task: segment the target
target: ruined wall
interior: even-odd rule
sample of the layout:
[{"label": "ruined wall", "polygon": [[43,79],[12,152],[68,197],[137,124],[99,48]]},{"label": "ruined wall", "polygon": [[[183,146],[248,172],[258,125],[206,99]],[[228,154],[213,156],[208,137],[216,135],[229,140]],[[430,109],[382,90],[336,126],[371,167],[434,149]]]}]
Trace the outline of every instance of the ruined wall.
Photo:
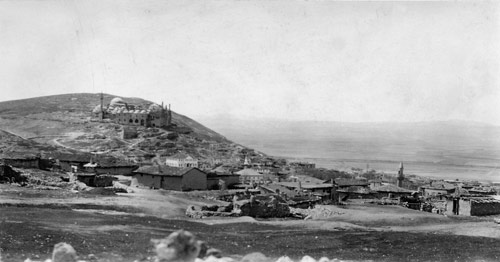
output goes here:
[{"label": "ruined wall", "polygon": [[94,183],[96,187],[106,187],[113,186],[113,181],[116,180],[113,176],[101,175],[99,175],[95,177]]},{"label": "ruined wall", "polygon": [[480,216],[495,215],[500,214],[500,201],[492,199],[483,199],[479,200],[473,199],[470,202],[470,215],[475,216]]},{"label": "ruined wall", "polygon": [[5,183],[3,182],[12,183],[19,183],[27,181],[26,177],[21,175],[20,173],[13,170],[10,166],[6,165],[0,165],[0,183]]}]

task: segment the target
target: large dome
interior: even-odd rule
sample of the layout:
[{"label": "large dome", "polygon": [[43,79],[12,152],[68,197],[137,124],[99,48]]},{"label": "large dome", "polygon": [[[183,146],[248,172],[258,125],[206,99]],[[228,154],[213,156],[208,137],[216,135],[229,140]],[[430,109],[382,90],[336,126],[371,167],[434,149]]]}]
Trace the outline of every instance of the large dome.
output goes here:
[{"label": "large dome", "polygon": [[124,100],[118,97],[114,98],[113,98],[110,103],[110,106],[124,105],[126,103],[123,101]]},{"label": "large dome", "polygon": [[161,110],[161,106],[157,104],[151,104],[148,109],[148,110],[152,112],[159,111]]}]

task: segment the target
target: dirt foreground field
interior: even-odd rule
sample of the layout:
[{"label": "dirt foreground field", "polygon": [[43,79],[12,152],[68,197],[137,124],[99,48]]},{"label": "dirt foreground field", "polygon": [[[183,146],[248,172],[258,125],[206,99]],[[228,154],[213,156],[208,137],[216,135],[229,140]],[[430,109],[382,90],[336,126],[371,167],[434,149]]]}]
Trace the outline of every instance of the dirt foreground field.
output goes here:
[{"label": "dirt foreground field", "polygon": [[179,229],[184,229],[193,232],[198,238],[207,242],[209,246],[220,249],[224,255],[238,258],[251,252],[261,252],[273,259],[285,255],[295,259],[308,255],[317,259],[324,256],[332,259],[390,261],[500,261],[500,226],[492,222],[492,218],[476,218],[448,217],[411,210],[396,206],[354,205],[343,207],[329,206],[334,216],[309,220],[256,220],[250,217],[192,220],[186,218],[183,213],[187,205],[200,205],[208,201],[196,194],[163,191],[137,190],[133,193],[114,196],[86,195],[65,190],[42,190],[0,185],[0,249],[2,261],[22,261],[27,258],[43,260],[49,258],[54,244],[64,242],[71,244],[77,251],[81,259],[96,261],[150,261],[153,255],[151,239],[162,238]]}]

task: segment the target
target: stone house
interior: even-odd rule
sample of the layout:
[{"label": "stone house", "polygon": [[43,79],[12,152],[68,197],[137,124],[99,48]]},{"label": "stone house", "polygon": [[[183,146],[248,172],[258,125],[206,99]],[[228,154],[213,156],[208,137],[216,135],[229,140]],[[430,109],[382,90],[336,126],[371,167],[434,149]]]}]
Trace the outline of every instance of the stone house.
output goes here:
[{"label": "stone house", "polygon": [[153,165],[155,166],[143,166],[134,171],[131,186],[142,186],[154,189],[162,189],[179,191],[200,190],[207,190],[207,174],[201,170],[195,167],[185,168],[177,168],[166,166]]},{"label": "stone house", "polygon": [[209,172],[207,175],[207,189],[221,189],[222,184],[227,190],[227,188],[231,188],[235,185],[239,183],[240,183],[240,177],[239,175],[226,172]]},{"label": "stone house", "polygon": [[255,170],[250,168],[246,168],[244,169],[234,173],[240,176],[240,183],[245,184],[252,184],[254,183],[259,184],[263,183],[264,179],[264,175],[262,174],[261,174]]},{"label": "stone house", "polygon": [[386,198],[384,197],[391,198],[398,198],[406,196],[407,197],[411,195],[413,191],[403,188],[397,186],[392,184],[386,184],[380,186],[371,188],[371,190],[376,192],[376,193],[377,198]]},{"label": "stone house", "polygon": [[[458,199],[447,199],[447,207],[446,214],[449,215],[474,216],[481,216],[500,215],[500,200],[495,198],[489,197],[462,197]],[[453,203],[454,201],[459,203]],[[456,213],[454,212],[456,207]]]},{"label": "stone house", "polygon": [[139,167],[137,165],[130,163],[99,163],[95,168],[95,173],[99,175],[99,174],[120,175],[132,175],[134,170],[135,170]]},{"label": "stone house", "polygon": [[421,195],[427,198],[430,197],[439,197],[452,195],[457,187],[455,185],[442,181],[433,181],[429,184],[424,186],[421,186],[419,191],[423,194]]},{"label": "stone house", "polygon": [[84,170],[84,166],[88,163],[91,158],[91,154],[73,154],[59,153],[52,157],[55,159],[55,165],[59,167],[62,171],[71,172],[75,169],[71,167],[76,167],[77,171],[82,170]]},{"label": "stone house", "polygon": [[198,160],[194,158],[187,154],[181,153],[174,154],[176,155],[166,157],[165,163],[167,166],[181,168],[186,168],[191,167],[198,168]]},{"label": "stone house", "polygon": [[40,166],[40,157],[37,156],[33,154],[13,153],[7,153],[9,154],[4,154],[1,156],[1,160],[3,164],[8,165],[19,168],[34,168],[38,169]]}]

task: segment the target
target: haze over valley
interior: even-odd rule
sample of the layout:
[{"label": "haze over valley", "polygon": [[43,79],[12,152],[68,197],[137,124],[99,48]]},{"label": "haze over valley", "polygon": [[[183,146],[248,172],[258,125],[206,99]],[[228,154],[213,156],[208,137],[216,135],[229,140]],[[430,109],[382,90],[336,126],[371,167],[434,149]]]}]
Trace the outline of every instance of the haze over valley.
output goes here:
[{"label": "haze over valley", "polygon": [[206,117],[194,117],[200,122],[236,142],[271,155],[314,162],[320,167],[348,170],[352,167],[373,169],[390,173],[396,173],[400,162],[404,162],[406,171],[410,174],[446,179],[462,179],[500,181],[500,127],[482,123],[455,121],[404,123],[400,122],[362,123],[323,122],[307,121],[291,121],[271,119],[242,119],[220,116]]}]

